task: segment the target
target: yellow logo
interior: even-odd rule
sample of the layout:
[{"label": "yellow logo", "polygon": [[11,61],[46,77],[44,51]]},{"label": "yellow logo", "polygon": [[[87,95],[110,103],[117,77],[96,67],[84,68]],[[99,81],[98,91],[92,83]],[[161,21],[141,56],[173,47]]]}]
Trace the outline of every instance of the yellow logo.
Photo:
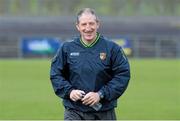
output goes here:
[{"label": "yellow logo", "polygon": [[100,53],[100,58],[101,60],[105,60],[106,58],[106,53]]}]

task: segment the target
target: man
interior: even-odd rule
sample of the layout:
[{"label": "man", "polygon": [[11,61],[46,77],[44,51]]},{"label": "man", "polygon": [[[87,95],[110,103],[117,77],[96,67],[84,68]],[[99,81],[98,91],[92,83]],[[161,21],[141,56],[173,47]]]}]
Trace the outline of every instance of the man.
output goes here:
[{"label": "man", "polygon": [[101,35],[97,31],[100,24],[98,19],[94,11],[89,8],[85,8],[78,13],[77,18],[76,29],[80,32],[80,36],[70,42],[65,42],[60,48],[56,55],[52,61],[51,67],[50,78],[56,95],[62,98],[65,109],[64,118],[66,120],[116,120],[116,117],[114,109],[117,105],[117,100],[123,93],[127,87],[130,77],[130,70],[128,61],[122,50],[123,49],[113,42],[108,40]]}]

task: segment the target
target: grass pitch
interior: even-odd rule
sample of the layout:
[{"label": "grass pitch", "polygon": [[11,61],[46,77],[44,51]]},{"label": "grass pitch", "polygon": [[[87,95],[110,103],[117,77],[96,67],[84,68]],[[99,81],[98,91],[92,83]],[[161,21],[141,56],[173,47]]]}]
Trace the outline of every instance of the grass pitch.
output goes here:
[{"label": "grass pitch", "polygon": [[[180,119],[180,60],[175,60],[171,59],[167,60],[159,59],[142,59],[144,60],[130,59],[131,71],[131,79],[128,88],[123,96],[119,99],[118,103],[118,107],[116,109],[118,119],[126,119],[128,120],[133,119],[138,120],[143,119],[147,119],[154,120],[152,119],[161,120]],[[63,119],[63,113],[64,109],[62,105],[61,100],[54,94],[49,78],[50,60],[0,60],[0,120],[4,120],[8,119],[11,120],[15,119],[20,120],[42,120]]]}]

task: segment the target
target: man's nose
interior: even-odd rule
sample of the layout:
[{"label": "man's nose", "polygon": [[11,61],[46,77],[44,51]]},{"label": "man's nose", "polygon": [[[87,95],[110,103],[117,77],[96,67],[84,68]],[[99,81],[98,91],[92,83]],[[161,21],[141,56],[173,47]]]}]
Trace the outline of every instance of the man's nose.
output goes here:
[{"label": "man's nose", "polygon": [[91,26],[88,24],[87,23],[86,30],[86,31],[90,31],[91,30]]}]

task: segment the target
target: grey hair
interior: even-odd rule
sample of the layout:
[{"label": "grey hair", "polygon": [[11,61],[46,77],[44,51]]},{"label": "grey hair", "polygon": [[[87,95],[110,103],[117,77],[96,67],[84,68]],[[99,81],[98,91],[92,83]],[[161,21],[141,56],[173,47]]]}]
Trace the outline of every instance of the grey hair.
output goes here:
[{"label": "grey hair", "polygon": [[82,9],[78,12],[76,22],[79,23],[79,18],[83,15],[81,14],[86,13],[94,15],[96,18],[97,23],[99,20],[96,14],[95,10],[94,10],[90,8],[84,8]]}]

